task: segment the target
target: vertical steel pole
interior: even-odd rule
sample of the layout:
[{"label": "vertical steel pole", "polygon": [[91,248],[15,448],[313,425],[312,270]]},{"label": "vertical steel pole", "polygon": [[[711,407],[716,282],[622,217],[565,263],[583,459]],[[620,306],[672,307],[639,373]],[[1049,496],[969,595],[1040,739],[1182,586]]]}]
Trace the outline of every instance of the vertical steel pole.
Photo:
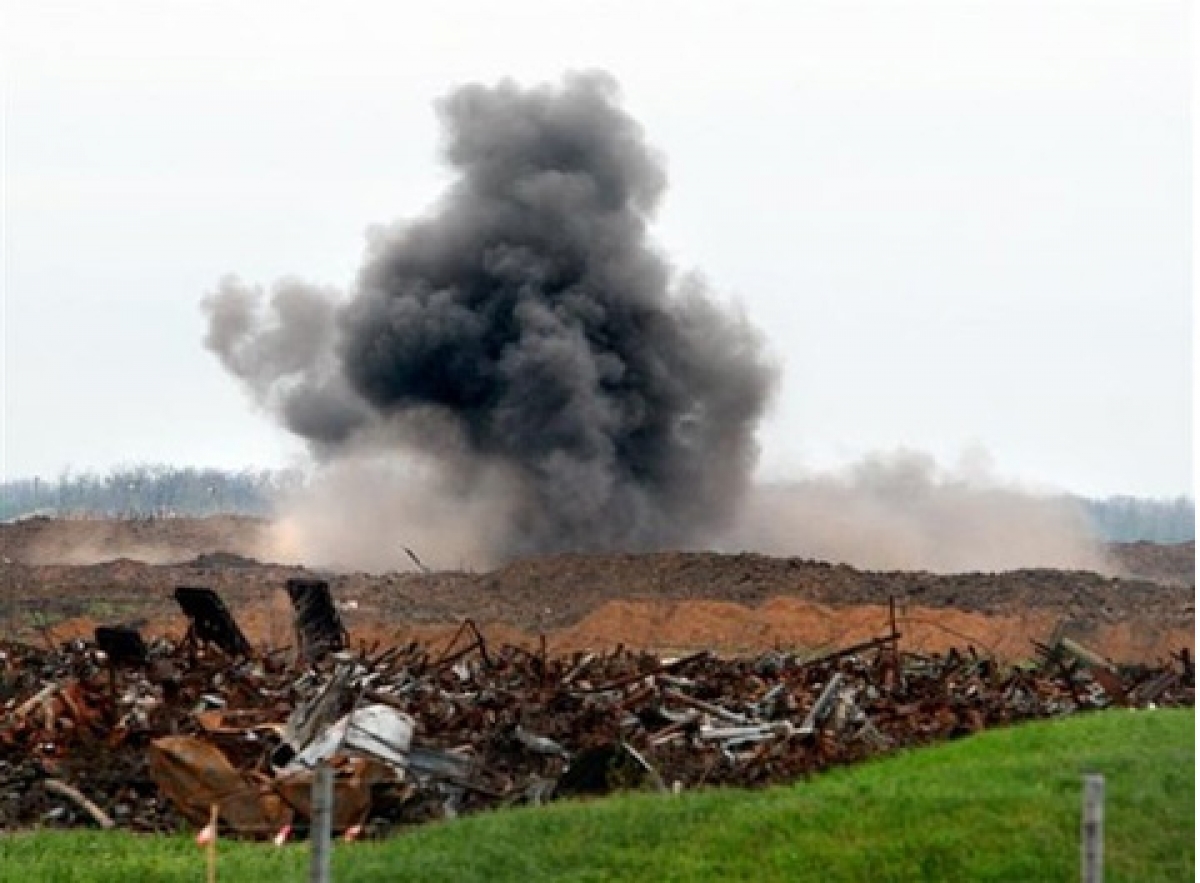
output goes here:
[{"label": "vertical steel pole", "polygon": [[1082,860],[1082,871],[1081,878],[1084,883],[1103,883],[1103,843],[1105,779],[1101,774],[1089,774],[1084,777],[1081,856]]},{"label": "vertical steel pole", "polygon": [[316,766],[312,789],[312,811],[310,883],[331,883],[332,820],[333,812],[333,771],[327,763],[322,762]]}]

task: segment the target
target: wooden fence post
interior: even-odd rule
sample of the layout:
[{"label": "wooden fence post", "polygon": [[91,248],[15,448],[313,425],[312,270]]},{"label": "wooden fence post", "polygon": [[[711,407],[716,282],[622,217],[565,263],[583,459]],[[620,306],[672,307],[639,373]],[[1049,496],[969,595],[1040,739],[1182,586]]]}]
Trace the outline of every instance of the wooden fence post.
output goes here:
[{"label": "wooden fence post", "polygon": [[1083,807],[1081,831],[1081,853],[1082,867],[1081,878],[1084,883],[1103,883],[1103,842],[1105,778],[1100,774],[1089,774],[1084,777]]}]

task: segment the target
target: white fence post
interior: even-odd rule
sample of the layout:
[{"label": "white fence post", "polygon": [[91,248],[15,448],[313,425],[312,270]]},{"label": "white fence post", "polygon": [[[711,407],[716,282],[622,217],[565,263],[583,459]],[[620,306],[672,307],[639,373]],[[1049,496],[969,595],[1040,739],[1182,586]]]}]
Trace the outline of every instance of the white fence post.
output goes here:
[{"label": "white fence post", "polygon": [[1081,849],[1082,869],[1081,878],[1084,883],[1103,883],[1103,843],[1105,779],[1101,774],[1087,774],[1084,778],[1083,809],[1081,831]]}]

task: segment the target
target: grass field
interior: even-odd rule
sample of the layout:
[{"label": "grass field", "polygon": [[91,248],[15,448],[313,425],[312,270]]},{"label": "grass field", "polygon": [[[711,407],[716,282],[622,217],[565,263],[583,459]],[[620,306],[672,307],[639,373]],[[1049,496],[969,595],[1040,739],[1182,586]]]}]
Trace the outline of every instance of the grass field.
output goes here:
[{"label": "grass field", "polygon": [[[351,881],[723,880],[728,881],[1078,881],[1081,774],[1094,771],[1106,775],[1106,881],[1182,881],[1194,876],[1194,711],[1115,711],[994,731],[965,740],[831,772],[807,782],[762,792],[712,791],[679,796],[642,795],[497,813],[426,827],[385,842],[335,846],[334,880]],[[203,881],[203,854],[188,837],[155,838],[93,832],[41,832],[0,837],[0,881]],[[304,844],[286,848],[221,841],[218,879],[261,882],[306,880],[308,852]]]}]

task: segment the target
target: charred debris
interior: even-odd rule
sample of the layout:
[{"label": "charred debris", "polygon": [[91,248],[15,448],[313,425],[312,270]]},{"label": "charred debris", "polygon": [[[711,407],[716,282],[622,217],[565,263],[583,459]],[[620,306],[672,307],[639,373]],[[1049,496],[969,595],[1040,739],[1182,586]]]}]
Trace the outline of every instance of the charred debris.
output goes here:
[{"label": "charred debris", "polygon": [[1029,662],[1011,667],[969,649],[929,655],[905,652],[894,626],[878,639],[815,656],[777,649],[748,658],[723,658],[708,651],[670,657],[628,650],[550,655],[544,647],[492,646],[474,623],[466,620],[449,646],[352,646],[324,581],[295,579],[287,585],[295,616],[294,647],[254,649],[217,593],[203,587],[179,587],[174,595],[189,624],[184,640],[149,639],[125,625],[97,628],[94,641],[72,641],[52,648],[0,641],[0,828],[85,825],[156,832],[206,824],[215,805],[224,830],[246,837],[269,838],[286,829],[304,833],[311,816],[311,782],[318,763],[334,768],[334,830],[381,835],[405,826],[499,807],[637,789],[671,792],[706,786],[752,787],[794,781],[814,772],[902,748],[961,736],[994,726],[1115,706],[1138,708],[1194,704],[1194,663],[1187,648],[1155,667],[1114,665],[1059,632],[1032,648]]}]

